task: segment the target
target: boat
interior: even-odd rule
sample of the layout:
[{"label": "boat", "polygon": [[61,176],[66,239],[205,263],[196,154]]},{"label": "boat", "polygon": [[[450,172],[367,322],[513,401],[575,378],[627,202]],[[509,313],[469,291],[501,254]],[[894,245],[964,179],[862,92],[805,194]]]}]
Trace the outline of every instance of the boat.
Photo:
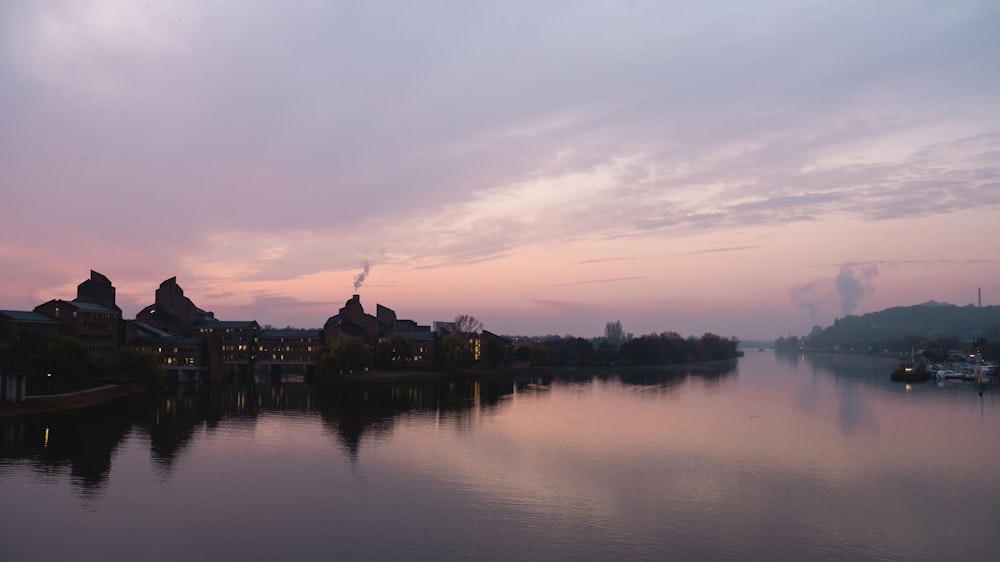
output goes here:
[{"label": "boat", "polygon": [[891,373],[890,377],[891,381],[911,383],[916,382],[924,382],[929,381],[932,377],[930,372],[927,368],[926,364],[922,363],[915,363],[911,361],[904,361]]}]

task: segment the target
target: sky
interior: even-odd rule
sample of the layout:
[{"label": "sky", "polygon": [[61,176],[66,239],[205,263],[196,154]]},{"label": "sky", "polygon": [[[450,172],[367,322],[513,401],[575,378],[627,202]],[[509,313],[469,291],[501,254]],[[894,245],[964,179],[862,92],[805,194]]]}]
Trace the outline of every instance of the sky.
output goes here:
[{"label": "sky", "polygon": [[803,333],[840,317],[934,300],[956,304],[1000,305],[1000,3],[993,1],[574,1],[446,2],[7,0],[0,10],[0,309],[29,310],[51,298],[72,299],[92,268],[111,279],[126,319],[153,301],[157,285],[172,276],[196,304],[224,320],[254,320],[275,326],[320,327],[356,292],[369,313],[379,303],[423,324],[471,313],[501,334],[599,336],[611,320],[635,335],[667,331],[764,339]]}]

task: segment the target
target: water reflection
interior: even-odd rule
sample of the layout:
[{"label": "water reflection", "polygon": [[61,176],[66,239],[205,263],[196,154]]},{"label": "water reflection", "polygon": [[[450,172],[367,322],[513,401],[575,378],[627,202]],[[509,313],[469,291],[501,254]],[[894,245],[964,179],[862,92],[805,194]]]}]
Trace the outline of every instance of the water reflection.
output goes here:
[{"label": "water reflection", "polygon": [[669,392],[679,388],[692,379],[699,379],[708,388],[716,387],[738,374],[738,362],[730,361],[690,365],[675,365],[613,368],[596,370],[580,369],[564,369],[548,371],[538,374],[527,374],[517,377],[517,391],[526,393],[531,392],[544,392],[551,389],[551,385],[556,384],[568,386],[579,385],[588,385],[594,381],[609,382],[619,382],[624,385],[654,392]]},{"label": "water reflection", "polygon": [[[936,392],[902,392],[843,369],[818,368],[799,357],[794,364],[771,353],[750,353],[738,364],[701,369],[526,373],[504,379],[370,384],[318,391],[299,381],[183,388],[159,397],[76,416],[0,424],[0,515],[5,559],[64,559],[82,553],[105,560],[204,558],[252,560],[344,558],[348,559],[717,560],[994,559],[996,550],[989,529],[1000,493],[995,480],[1000,461],[996,443],[1000,402]],[[60,529],[60,541],[47,540],[52,528]],[[84,435],[78,428],[107,433],[102,437]]]},{"label": "water reflection", "polygon": [[875,356],[842,354],[798,353],[775,351],[776,361],[797,370],[800,366],[814,374],[830,376],[835,378],[856,381],[886,387],[903,389],[903,385],[889,385],[889,375],[898,363],[898,359]]},{"label": "water reflection", "polygon": [[375,436],[392,429],[395,419],[405,414],[433,412],[461,423],[470,411],[488,412],[498,407],[504,398],[514,393],[514,380],[509,378],[488,378],[481,380],[472,380],[359,385],[317,390],[301,381],[243,381],[228,385],[181,385],[159,396],[149,396],[70,414],[0,420],[0,465],[13,461],[28,461],[44,472],[51,468],[70,467],[71,482],[85,492],[98,492],[108,477],[114,452],[131,429],[148,437],[151,458],[163,476],[169,477],[178,459],[183,456],[201,428],[211,433],[223,423],[253,426],[263,413],[274,412],[319,415],[346,450],[350,458],[356,459],[363,437]]},{"label": "water reflection", "polygon": [[350,459],[356,462],[362,439],[366,435],[375,437],[392,429],[397,418],[405,414],[416,413],[435,413],[443,418],[458,421],[459,426],[467,413],[473,410],[487,412],[497,408],[505,397],[514,393],[514,380],[507,378],[487,378],[479,380],[463,380],[444,382],[421,382],[365,385],[324,389],[316,392],[317,409],[328,428],[334,433],[347,452]]},{"label": "water reflection", "polygon": [[54,416],[47,418],[28,418],[0,421],[0,467],[12,461],[28,462],[41,473],[57,474],[67,469],[71,483],[86,496],[100,493],[108,478],[114,453],[129,431],[134,415],[135,403],[124,403],[119,410],[107,413],[100,410],[91,410],[73,415]]},{"label": "water reflection", "polygon": [[835,398],[838,427],[843,435],[854,436],[878,432],[878,423],[874,411],[868,402],[871,398],[868,391],[896,390],[889,380],[889,374],[895,365],[896,360],[881,357],[837,354],[811,354],[775,351],[776,362],[797,371],[809,374],[809,379],[798,385],[795,396],[797,402],[804,410],[813,411],[827,406],[831,398]]},{"label": "water reflection", "polygon": [[108,477],[115,450],[132,429],[148,438],[151,458],[162,476],[169,476],[202,427],[211,434],[221,423],[253,425],[264,412],[280,412],[318,415],[355,462],[364,439],[390,432],[401,415],[433,414],[457,427],[469,427],[473,414],[492,413],[515,393],[545,393],[555,385],[587,385],[594,381],[615,382],[655,393],[671,392],[694,377],[711,387],[737,373],[736,362],[678,367],[613,369],[593,371],[564,370],[465,380],[379,383],[316,390],[300,380],[283,383],[279,380],[241,381],[228,385],[181,385],[159,396],[149,396],[73,414],[0,421],[0,463],[16,460],[28,461],[42,470],[69,467],[71,483],[89,493],[98,493]]}]

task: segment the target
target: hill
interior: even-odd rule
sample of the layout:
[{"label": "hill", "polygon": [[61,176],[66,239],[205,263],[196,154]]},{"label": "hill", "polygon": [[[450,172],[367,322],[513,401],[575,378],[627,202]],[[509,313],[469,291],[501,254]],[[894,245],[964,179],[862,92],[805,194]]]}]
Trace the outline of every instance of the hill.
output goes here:
[{"label": "hill", "polygon": [[815,327],[807,337],[780,338],[774,343],[778,349],[803,348],[814,350],[875,352],[884,350],[895,351],[906,351],[915,346],[919,347],[929,341],[948,340],[958,344],[966,344],[981,338],[994,342],[1000,340],[1000,306],[978,307],[971,305],[961,307],[934,301],[930,301],[919,305],[891,308],[858,316],[851,315],[835,321],[833,325],[826,328]]}]

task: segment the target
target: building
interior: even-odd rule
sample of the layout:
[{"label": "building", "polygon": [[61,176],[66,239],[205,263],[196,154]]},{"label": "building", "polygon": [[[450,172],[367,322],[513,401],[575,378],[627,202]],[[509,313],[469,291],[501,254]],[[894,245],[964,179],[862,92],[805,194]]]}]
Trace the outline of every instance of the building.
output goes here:
[{"label": "building", "polygon": [[210,380],[217,381],[224,377],[236,375],[254,375],[258,340],[261,329],[257,321],[220,321],[213,318],[189,326],[189,336],[202,341],[207,348]]},{"label": "building", "polygon": [[298,374],[307,375],[313,374],[316,353],[321,349],[323,331],[316,329],[311,330],[286,328],[282,329],[265,328],[260,333],[258,339],[257,372],[272,375]]},{"label": "building", "polygon": [[[127,345],[155,351],[168,376],[181,381],[207,380],[215,382],[232,375],[275,374],[312,374],[316,357],[322,347],[342,334],[355,336],[363,340],[369,351],[368,363],[373,365],[379,345],[385,345],[396,337],[404,338],[413,345],[405,347],[408,357],[398,359],[413,366],[435,366],[440,358],[439,332],[412,320],[398,318],[394,310],[377,303],[375,315],[366,313],[357,294],[353,295],[335,315],[328,318],[322,330],[282,329],[262,329],[256,321],[226,321],[217,319],[213,313],[197,307],[172,277],[162,282],[155,292],[154,303],[143,308],[133,320],[125,321],[116,302],[116,289],[107,277],[92,270],[88,279],[78,285],[76,298],[71,301],[54,299],[37,306],[33,311],[0,311],[0,367],[11,365],[11,353],[14,343],[27,336],[63,333],[79,340],[96,363],[109,363],[120,346]],[[477,338],[474,345],[478,355]]]},{"label": "building", "polygon": [[393,353],[379,353],[380,360],[387,361],[391,364],[401,364],[421,368],[429,368],[437,365],[439,354],[438,350],[439,346],[438,339],[434,333],[429,330],[422,330],[418,331],[408,331],[386,332],[379,336],[377,346],[380,351],[387,346],[391,347],[393,338],[399,336],[409,341],[411,353],[408,357],[400,357]]},{"label": "building", "polygon": [[0,345],[12,346],[23,338],[33,335],[46,335],[59,333],[61,325],[59,321],[39,312],[31,311],[22,311],[0,310]]},{"label": "building", "polygon": [[106,276],[92,270],[88,279],[78,285],[76,299],[69,301],[54,299],[35,307],[34,311],[56,320],[60,325],[60,332],[78,339],[88,351],[92,360],[98,363],[108,363],[112,359],[117,348],[120,344],[119,335],[122,322],[122,312],[115,302],[115,289]]},{"label": "building", "polygon": [[181,382],[193,382],[201,380],[206,375],[208,370],[204,360],[208,354],[201,341],[195,338],[183,337],[177,334],[162,330],[143,322],[131,321],[128,324],[128,337],[129,345],[156,353],[169,379]]},{"label": "building", "polygon": [[360,301],[360,296],[355,294],[345,304],[336,315],[329,317],[323,327],[323,338],[325,342],[333,342],[341,333],[361,338],[371,351],[375,347],[379,333],[383,331],[380,327],[379,319],[375,316],[366,313]]},{"label": "building", "polygon": [[[146,307],[136,315],[136,323],[153,328],[163,333],[150,335],[134,342],[139,345],[161,350],[161,362],[176,360],[183,361],[182,367],[196,369],[211,381],[220,381],[225,376],[253,374],[256,358],[257,338],[261,330],[257,321],[223,321],[216,319],[213,313],[199,308],[186,296],[174,277],[162,282],[156,291],[154,303]],[[190,364],[190,346],[183,340],[176,340],[172,338],[184,338],[198,342],[199,355]],[[159,341],[155,338],[166,338]]]},{"label": "building", "polygon": [[155,293],[154,304],[147,306],[136,315],[136,321],[176,334],[188,334],[190,326],[197,323],[214,319],[214,314],[199,308],[188,298],[184,296],[182,288],[177,284],[176,277],[172,277],[162,282]]},{"label": "building", "polygon": [[340,333],[362,338],[369,350],[369,362],[374,364],[379,345],[386,346],[395,334],[409,339],[414,345],[414,356],[404,363],[422,366],[433,366],[437,358],[437,339],[429,326],[423,326],[412,320],[398,319],[394,310],[379,304],[376,305],[376,315],[366,314],[361,304],[359,295],[355,294],[345,304],[336,315],[330,317],[324,325],[323,334],[323,342],[332,342]]}]

